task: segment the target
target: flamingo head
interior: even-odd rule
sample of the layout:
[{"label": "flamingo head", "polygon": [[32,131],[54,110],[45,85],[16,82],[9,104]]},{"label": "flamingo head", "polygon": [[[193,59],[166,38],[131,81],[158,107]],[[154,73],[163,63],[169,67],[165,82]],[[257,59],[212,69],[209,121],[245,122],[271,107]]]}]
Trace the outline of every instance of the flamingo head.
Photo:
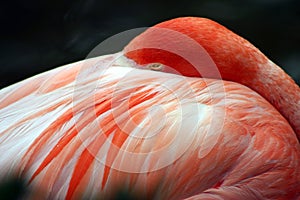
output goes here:
[{"label": "flamingo head", "polygon": [[205,18],[191,17],[182,17],[160,23],[150,28],[132,40],[124,49],[125,56],[135,61],[141,68],[146,68],[193,77],[220,78],[231,80],[235,80],[238,74],[241,79],[249,79],[253,78],[248,74],[243,74],[244,66],[251,66],[253,71],[255,71],[255,66],[261,62],[266,62],[265,56],[257,49],[247,41],[229,30],[223,26],[211,20]]}]

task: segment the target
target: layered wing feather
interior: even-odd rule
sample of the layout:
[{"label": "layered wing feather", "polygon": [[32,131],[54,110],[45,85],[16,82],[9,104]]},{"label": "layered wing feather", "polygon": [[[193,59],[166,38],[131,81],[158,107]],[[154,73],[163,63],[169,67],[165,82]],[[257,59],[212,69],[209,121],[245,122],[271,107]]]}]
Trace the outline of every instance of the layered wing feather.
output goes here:
[{"label": "layered wing feather", "polygon": [[299,145],[293,131],[287,122],[272,106],[256,93],[241,85],[219,80],[190,78],[169,74],[136,69],[126,66],[122,60],[122,54],[115,54],[73,64],[50,71],[1,90],[0,113],[0,165],[1,177],[12,172],[25,177],[31,187],[39,187],[44,198],[68,198],[85,197],[90,198],[98,195],[107,198],[119,187],[142,193],[149,198],[176,199],[191,197],[195,199],[227,197],[242,198],[267,198],[273,195],[295,197],[300,188],[299,183]]}]

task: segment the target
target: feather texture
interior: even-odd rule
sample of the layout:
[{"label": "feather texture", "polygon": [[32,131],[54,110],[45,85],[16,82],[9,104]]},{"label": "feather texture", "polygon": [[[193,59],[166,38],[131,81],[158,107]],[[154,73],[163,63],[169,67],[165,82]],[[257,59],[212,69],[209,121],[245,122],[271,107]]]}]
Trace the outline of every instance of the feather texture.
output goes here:
[{"label": "feather texture", "polygon": [[122,61],[122,53],[100,57],[65,66],[42,74],[11,86],[0,91],[1,102],[0,119],[0,169],[2,178],[11,173],[26,177],[27,183],[33,188],[38,187],[43,193],[38,195],[48,199],[69,199],[81,197],[90,198],[100,195],[104,198],[109,198],[117,188],[121,187],[140,192],[149,198],[172,199],[216,199],[220,198],[235,199],[292,199],[299,196],[300,186],[300,147],[293,130],[285,119],[273,106],[257,93],[242,85],[233,82],[210,79],[190,78],[177,75],[131,68]]}]

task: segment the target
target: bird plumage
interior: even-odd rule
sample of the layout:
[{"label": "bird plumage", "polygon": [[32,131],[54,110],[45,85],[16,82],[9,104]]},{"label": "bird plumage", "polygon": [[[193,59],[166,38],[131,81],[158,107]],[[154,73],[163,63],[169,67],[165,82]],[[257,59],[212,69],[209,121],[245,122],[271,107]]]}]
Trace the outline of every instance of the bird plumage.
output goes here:
[{"label": "bird plumage", "polygon": [[259,94],[246,86],[235,82],[208,78],[189,77],[168,73],[145,70],[130,61],[121,53],[98,57],[61,67],[44,73],[1,90],[0,95],[0,175],[2,179],[9,175],[15,175],[23,177],[34,192],[32,196],[49,199],[68,199],[100,197],[108,200],[120,188],[139,193],[145,198],[154,199],[298,199],[300,194],[300,144],[291,125],[274,106]]}]

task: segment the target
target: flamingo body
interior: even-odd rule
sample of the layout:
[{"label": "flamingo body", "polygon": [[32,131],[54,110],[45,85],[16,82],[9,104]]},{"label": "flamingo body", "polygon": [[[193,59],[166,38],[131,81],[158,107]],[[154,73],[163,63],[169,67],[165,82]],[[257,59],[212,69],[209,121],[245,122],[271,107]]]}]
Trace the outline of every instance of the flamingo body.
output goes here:
[{"label": "flamingo body", "polygon": [[30,187],[37,191],[30,196],[48,199],[72,199],[101,197],[108,200],[121,187],[131,192],[136,192],[149,199],[297,199],[300,195],[300,145],[294,130],[289,121],[269,102],[255,91],[244,85],[230,81],[208,78],[190,77],[168,73],[139,69],[121,53],[117,53],[67,65],[44,73],[1,90],[0,95],[0,166],[0,175],[2,179],[9,175],[23,176]]}]

